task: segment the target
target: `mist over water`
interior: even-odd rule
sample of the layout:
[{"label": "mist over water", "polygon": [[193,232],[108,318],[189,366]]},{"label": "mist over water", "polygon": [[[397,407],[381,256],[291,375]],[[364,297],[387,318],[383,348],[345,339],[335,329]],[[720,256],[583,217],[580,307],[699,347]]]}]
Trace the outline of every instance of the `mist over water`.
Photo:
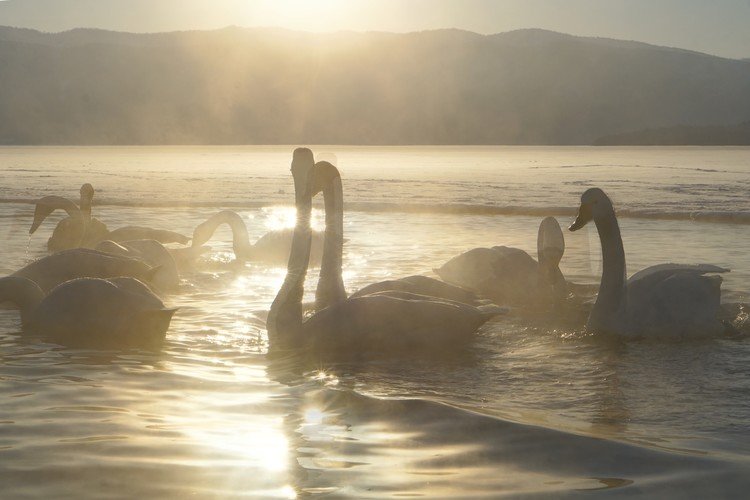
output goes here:
[{"label": "mist over water", "polygon": [[[542,319],[499,318],[483,327],[469,352],[446,359],[369,359],[356,363],[325,363],[314,360],[268,359],[264,316],[284,276],[284,268],[233,263],[230,233],[223,228],[210,243],[212,250],[164,301],[179,308],[160,353],[81,351],[21,338],[17,311],[0,311],[0,483],[21,496],[82,496],[88,487],[122,496],[291,498],[324,493],[334,497],[552,495],[607,489],[613,494],[732,496],[747,490],[750,447],[750,342],[744,337],[680,343],[618,342],[587,336],[576,329],[552,328]],[[620,219],[630,274],[659,262],[711,263],[731,268],[723,284],[725,300],[747,302],[750,288],[750,198],[750,148],[362,148],[314,147],[337,154],[348,208],[345,215],[344,281],[349,292],[380,279],[427,273],[459,253],[477,246],[509,245],[534,253],[541,214],[553,214],[566,227],[583,191],[593,185],[606,189],[619,212],[631,215]],[[113,228],[132,223],[187,233],[219,208],[234,207],[246,221],[252,242],[270,229],[293,225],[291,147],[223,148],[0,148],[0,179],[5,187],[0,213],[4,255],[0,268],[4,275],[45,254],[45,241],[62,215],[56,212],[28,242],[33,206],[17,202],[51,194],[75,197],[83,181],[97,188],[93,214]],[[592,229],[566,235],[566,252],[560,267],[569,280],[597,284],[601,270],[599,240]],[[305,300],[312,300],[317,271],[308,274]],[[322,227],[321,207],[313,211],[313,226]],[[671,220],[653,220],[654,212]]]}]

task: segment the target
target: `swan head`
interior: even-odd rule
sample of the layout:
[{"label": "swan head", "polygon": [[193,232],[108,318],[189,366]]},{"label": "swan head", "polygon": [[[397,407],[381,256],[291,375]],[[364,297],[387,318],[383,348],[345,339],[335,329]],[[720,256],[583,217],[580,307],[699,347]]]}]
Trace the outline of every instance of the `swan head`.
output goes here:
[{"label": "swan head", "polygon": [[576,219],[569,227],[569,231],[575,231],[580,229],[592,220],[598,220],[613,213],[614,209],[610,199],[600,188],[590,188],[584,192],[581,198],[581,202]]},{"label": "swan head", "polygon": [[90,204],[93,199],[94,195],[94,189],[92,185],[88,183],[86,183],[81,186],[80,190],[80,194],[81,200],[87,201]]},{"label": "swan head", "polygon": [[315,165],[313,182],[314,182],[312,193],[315,196],[324,190],[336,177],[340,177],[340,174],[336,166],[327,161],[318,161]]},{"label": "swan head", "polygon": [[294,150],[291,168],[291,172],[293,176],[296,196],[296,201],[298,204],[302,202],[307,198],[312,196],[312,179],[315,163],[313,154],[311,150],[307,148],[298,148]]}]

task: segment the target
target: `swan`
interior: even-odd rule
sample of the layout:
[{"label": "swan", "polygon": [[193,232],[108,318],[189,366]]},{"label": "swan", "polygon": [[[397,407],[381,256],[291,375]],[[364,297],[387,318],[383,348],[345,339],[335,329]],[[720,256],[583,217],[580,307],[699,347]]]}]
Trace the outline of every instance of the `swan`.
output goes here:
[{"label": "swan", "polygon": [[171,290],[177,287],[179,283],[179,273],[177,263],[171,252],[162,244],[154,240],[136,240],[119,243],[110,240],[106,240],[97,244],[96,250],[107,253],[141,260],[156,270],[149,283],[161,291]]},{"label": "swan", "polygon": [[57,209],[63,209],[69,216],[58,223],[48,241],[48,250],[52,252],[80,246],[90,247],[108,232],[106,224],[91,216],[91,209],[94,193],[93,187],[88,183],[82,185],[80,189],[80,198],[79,205],[68,199],[56,196],[43,197],[36,202],[34,217],[29,233],[33,234],[48,216]]},{"label": "swan", "polygon": [[558,302],[568,295],[568,284],[561,273],[559,266],[565,247],[564,237],[559,224],[554,217],[547,217],[540,223],[537,241],[538,262],[526,252],[520,249],[503,246],[497,246],[490,248],[475,248],[453,258],[439,268],[434,270],[444,281],[474,290],[497,303],[509,303],[519,305],[534,305],[551,301]]},{"label": "swan", "polygon": [[583,193],[577,217],[569,227],[569,231],[577,231],[593,220],[596,226],[602,247],[603,269],[599,293],[587,321],[586,327],[590,331],[617,335],[627,338],[654,337],[708,337],[726,332],[727,326],[719,319],[722,277],[715,274],[730,271],[713,265],[660,264],[643,269],[626,280],[626,266],[624,249],[618,223],[612,202],[600,188],[591,188]]},{"label": "swan", "polygon": [[[234,211],[224,210],[213,215],[195,228],[192,238],[192,247],[198,247],[209,241],[220,225],[226,224],[231,228],[233,237],[233,248],[236,258],[240,261],[259,261],[271,264],[283,264],[288,258],[291,245],[293,230],[289,229],[268,232],[264,235],[254,244],[250,243],[247,228],[241,216]],[[312,231],[312,237],[311,260],[314,265],[319,265],[322,253],[323,241],[323,234],[317,231]]]},{"label": "swan", "polygon": [[133,278],[122,277],[109,279],[84,278],[67,281],[56,287],[47,294],[32,280],[18,276],[0,277],[0,302],[8,301],[16,304],[20,310],[23,332],[27,334],[42,335],[64,345],[82,347],[117,348],[141,347],[152,348],[158,347],[164,339],[175,309],[166,308],[160,299],[141,282]]},{"label": "swan", "polygon": [[145,239],[152,239],[164,244],[171,243],[187,244],[191,239],[174,231],[154,229],[140,226],[127,226],[109,231],[106,225],[91,216],[91,207],[94,191],[93,187],[89,184],[84,184],[81,189],[81,201],[79,206],[70,200],[57,196],[49,196],[39,199],[36,204],[34,218],[28,234],[33,234],[50,214],[59,209],[64,210],[69,216],[59,223],[56,227],[48,241],[48,250],[52,252],[78,247],[91,248],[101,241],[110,240],[117,242]]},{"label": "swan", "polygon": [[[305,346],[324,349],[328,353],[348,356],[387,351],[398,351],[406,353],[441,350],[446,351],[470,341],[478,328],[499,312],[496,308],[477,308],[458,302],[404,292],[386,291],[363,296],[348,298],[342,281],[343,217],[343,194],[340,175],[334,166],[326,162],[314,163],[312,151],[299,147],[294,153],[291,170],[294,178],[297,216],[286,278],[273,302],[267,318],[267,328],[272,346],[294,348]],[[304,321],[302,302],[304,282],[309,264],[311,233],[310,221],[313,195],[323,190],[326,212],[326,225],[323,256],[316,294],[316,312]]]},{"label": "swan", "polygon": [[160,269],[152,267],[140,260],[83,248],[76,248],[55,253],[32,262],[10,276],[27,278],[35,282],[45,294],[61,283],[78,278],[99,278],[132,277],[148,283],[152,281]]}]

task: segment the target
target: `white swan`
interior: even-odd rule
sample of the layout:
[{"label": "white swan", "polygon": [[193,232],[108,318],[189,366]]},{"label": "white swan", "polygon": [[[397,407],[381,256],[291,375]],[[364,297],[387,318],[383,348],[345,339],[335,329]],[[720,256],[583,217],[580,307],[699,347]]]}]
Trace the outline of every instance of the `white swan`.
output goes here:
[{"label": "white swan", "polygon": [[140,260],[156,269],[149,283],[161,291],[174,290],[179,284],[179,276],[178,267],[172,253],[162,244],[154,240],[136,240],[119,243],[107,239],[97,244],[95,249],[99,251]]},{"label": "white swan", "polygon": [[[467,343],[479,327],[499,312],[496,308],[484,310],[458,302],[402,292],[384,292],[347,299],[341,273],[343,238],[343,195],[340,175],[334,166],[326,162],[314,163],[312,152],[308,148],[295,149],[292,165],[296,196],[297,218],[286,278],[270,309],[267,321],[269,337],[273,347],[290,348],[308,347],[321,348],[329,355],[357,356],[368,353],[395,351],[414,355],[424,351],[452,353],[455,346]],[[304,322],[302,311],[303,285],[309,262],[311,234],[310,221],[313,195],[321,190],[325,193],[326,223],[324,253],[316,295],[316,312]]]},{"label": "white swan", "polygon": [[612,203],[602,189],[592,188],[583,193],[577,218],[568,229],[575,231],[585,226],[591,219],[595,222],[602,246],[603,269],[599,293],[587,322],[587,329],[597,332],[613,334],[629,338],[646,337],[703,337],[721,334],[728,327],[719,319],[722,277],[716,275],[706,276],[707,273],[725,273],[727,269],[711,265],[662,264],[643,269],[626,281],[626,267],[624,250],[619,227]]},{"label": "white swan", "polygon": [[139,226],[127,226],[109,231],[106,225],[97,219],[91,217],[91,204],[93,199],[94,189],[90,184],[84,184],[81,189],[81,198],[80,207],[73,202],[65,198],[57,196],[49,196],[39,199],[36,204],[34,218],[29,233],[33,234],[50,214],[58,209],[65,210],[69,216],[57,225],[48,241],[48,249],[52,252],[78,247],[91,248],[101,241],[110,240],[117,242],[145,239],[150,239],[165,243],[175,243],[186,244],[191,240],[182,234],[172,231],[155,229]]},{"label": "white swan", "polygon": [[[250,243],[247,228],[241,216],[234,211],[224,210],[213,215],[195,228],[192,238],[192,247],[198,247],[209,241],[219,226],[226,224],[231,228],[233,237],[233,250],[238,261],[254,261],[272,264],[284,264],[288,259],[291,245],[293,230],[289,229],[268,232],[264,235],[254,244]],[[323,234],[313,230],[312,237],[311,260],[314,266],[318,267],[322,255],[323,241]]]},{"label": "white swan", "polygon": [[499,304],[507,303],[519,305],[535,305],[546,302],[562,300],[568,294],[568,286],[559,268],[560,261],[564,253],[565,245],[563,234],[559,224],[554,217],[547,217],[540,224],[537,241],[538,263],[526,252],[520,249],[503,246],[488,248],[475,248],[453,258],[439,268],[434,270],[441,278],[447,282],[471,289]]},{"label": "white swan", "polygon": [[38,259],[12,274],[12,276],[27,278],[34,282],[46,293],[59,284],[77,278],[100,278],[131,277],[150,283],[158,272],[160,268],[153,268],[140,260],[111,254],[89,249],[78,248],[63,251]]},{"label": "white swan", "polygon": [[11,276],[0,279],[0,302],[7,301],[15,303],[20,309],[23,333],[45,336],[60,344],[79,347],[122,348],[136,347],[155,348],[162,344],[175,309],[166,309],[161,300],[142,283],[132,278],[95,279],[85,278],[68,281],[56,287],[46,296],[37,284],[25,277]]}]

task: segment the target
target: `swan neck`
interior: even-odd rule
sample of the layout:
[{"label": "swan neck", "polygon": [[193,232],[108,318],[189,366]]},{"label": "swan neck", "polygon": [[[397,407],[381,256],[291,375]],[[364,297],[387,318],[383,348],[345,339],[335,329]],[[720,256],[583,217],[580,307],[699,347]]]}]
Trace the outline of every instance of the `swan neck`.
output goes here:
[{"label": "swan neck", "polygon": [[622,305],[625,297],[626,277],[626,266],[624,250],[619,225],[614,212],[603,218],[595,220],[596,225],[600,239],[602,250],[603,268],[600,288],[594,309],[597,313],[610,315],[617,311]]},{"label": "swan neck", "polygon": [[80,200],[79,205],[80,212],[83,219],[84,223],[88,224],[91,220],[92,208],[92,201],[89,197],[81,196]]},{"label": "swan neck", "polygon": [[40,287],[34,282],[26,278],[14,276],[4,278],[0,279],[0,302],[11,302],[17,305],[20,309],[22,324],[26,326],[31,320],[34,312],[44,298],[44,294]]},{"label": "swan neck", "polygon": [[309,263],[312,232],[310,223],[312,208],[312,197],[308,194],[297,199],[296,207],[297,212],[286,276],[282,285],[270,308],[267,321],[267,329],[270,341],[273,342],[281,335],[287,336],[297,334],[302,326],[302,300],[304,292],[304,283]]},{"label": "swan neck", "polygon": [[323,190],[325,209],[325,226],[324,241],[319,280],[316,291],[316,309],[321,309],[346,300],[347,296],[342,276],[343,232],[343,189],[341,177],[337,172]]},{"label": "swan neck", "polygon": [[249,241],[249,236],[247,228],[241,216],[235,212],[227,210],[213,215],[194,230],[192,241],[192,246],[201,246],[212,238],[217,229],[223,224],[227,224],[230,228],[232,232],[233,242],[233,250],[237,258],[244,259],[249,258],[252,253],[252,246]]}]

